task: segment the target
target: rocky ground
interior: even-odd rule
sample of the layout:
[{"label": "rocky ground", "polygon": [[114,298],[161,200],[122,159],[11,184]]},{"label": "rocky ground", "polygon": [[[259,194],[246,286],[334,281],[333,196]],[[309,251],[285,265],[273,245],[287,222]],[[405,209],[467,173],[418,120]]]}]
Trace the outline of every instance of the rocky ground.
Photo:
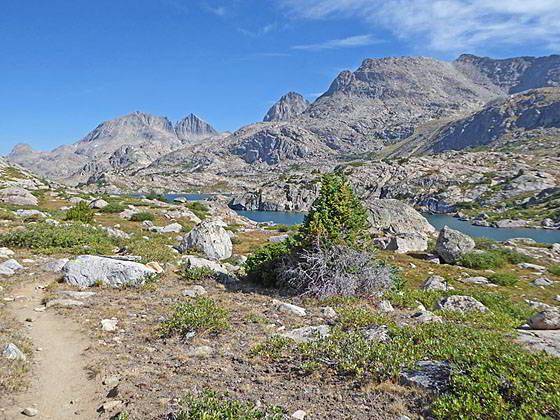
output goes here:
[{"label": "rocky ground", "polygon": [[[461,354],[474,354],[482,364],[488,353],[477,353],[498,343],[495,355],[507,348],[516,349],[519,365],[545,363],[553,367],[560,353],[560,246],[517,240],[502,244],[472,240],[453,231],[434,232],[410,206],[390,200],[368,201],[379,244],[378,258],[400,267],[406,287],[377,297],[320,300],[295,296],[243,281],[243,260],[260,245],[284,239],[289,227],[260,225],[238,216],[222,201],[164,203],[156,199],[89,194],[41,181],[20,169],[4,164],[0,181],[0,296],[1,342],[0,415],[9,420],[34,414],[37,418],[159,419],[182,410],[184,394],[192,393],[199,398],[204,389],[229,393],[229,400],[251,401],[259,407],[278,407],[286,418],[325,419],[395,419],[439,417],[436,408],[450,410],[441,402],[453,379],[448,363],[463,363]],[[187,313],[203,313],[190,321],[199,326],[184,334],[169,334],[177,305],[186,305]],[[559,380],[552,372],[544,382],[550,418],[560,415],[558,395],[547,389]],[[69,220],[69,208],[82,205],[96,212],[90,224]],[[498,257],[506,260],[497,268],[481,268]],[[500,180],[499,155],[487,157],[495,160]],[[415,164],[429,166],[421,157]],[[450,358],[447,345],[457,359]]]}]

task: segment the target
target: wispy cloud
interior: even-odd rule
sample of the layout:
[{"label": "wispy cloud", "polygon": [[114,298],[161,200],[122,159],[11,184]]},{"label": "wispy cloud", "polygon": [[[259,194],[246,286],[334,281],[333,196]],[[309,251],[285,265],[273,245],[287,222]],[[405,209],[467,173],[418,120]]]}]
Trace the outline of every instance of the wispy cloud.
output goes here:
[{"label": "wispy cloud", "polygon": [[560,43],[560,9],[558,0],[499,0],[495,1],[481,0],[277,0],[280,5],[291,17],[309,19],[357,18],[376,27],[383,27],[393,32],[396,36],[439,51],[455,51],[482,48],[488,45],[521,45],[529,43],[539,43],[552,50]]},{"label": "wispy cloud", "polygon": [[365,35],[361,35],[353,36],[345,38],[329,40],[320,43],[297,45],[291,47],[292,49],[297,50],[306,50],[315,51],[331,49],[350,48],[370,45],[381,42],[381,41],[374,39],[372,35],[367,34]]},{"label": "wispy cloud", "polygon": [[277,24],[275,23],[271,23],[256,29],[249,29],[240,27],[236,29],[244,35],[248,36],[249,37],[258,37],[269,34],[270,33],[277,29]]}]

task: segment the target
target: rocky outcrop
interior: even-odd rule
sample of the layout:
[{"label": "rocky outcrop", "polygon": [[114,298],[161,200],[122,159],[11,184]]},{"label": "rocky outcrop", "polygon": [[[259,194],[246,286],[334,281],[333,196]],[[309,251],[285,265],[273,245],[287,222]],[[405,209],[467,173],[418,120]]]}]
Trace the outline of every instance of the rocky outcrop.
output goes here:
[{"label": "rocky outcrop", "polygon": [[308,211],[319,193],[320,184],[312,179],[300,179],[298,183],[278,182],[269,185],[257,192],[247,192],[230,200],[229,207],[235,210],[252,211],[286,211],[303,212]]},{"label": "rocky outcrop", "polygon": [[417,235],[426,238],[431,237],[435,232],[435,228],[422,215],[409,205],[401,201],[394,199],[375,199],[366,201],[366,206],[369,212],[368,218],[373,230],[378,234],[389,236],[405,234]]},{"label": "rocky outcrop", "polygon": [[455,264],[461,256],[474,250],[475,246],[474,240],[467,235],[455,230],[448,228],[446,225],[440,232],[436,244],[436,252],[442,260],[449,264]]},{"label": "rocky outcrop", "polygon": [[484,313],[489,311],[488,308],[474,298],[469,296],[464,296],[454,295],[439,300],[436,305],[436,308],[440,310],[445,310],[463,312],[468,312],[475,311]]},{"label": "rocky outcrop", "polygon": [[62,270],[64,274],[64,281],[68,284],[75,286],[84,288],[93,286],[99,283],[115,287],[119,287],[127,285],[138,285],[143,283],[145,279],[156,274],[156,271],[142,264],[136,262],[119,260],[115,259],[88,255],[83,255],[67,263]]},{"label": "rocky outcrop", "polygon": [[264,122],[268,122],[289,121],[302,114],[309,106],[309,102],[300,94],[294,92],[290,92],[282,97],[279,101],[271,107],[264,118]]},{"label": "rocky outcrop", "polygon": [[201,252],[208,259],[217,261],[226,259],[231,257],[233,247],[231,239],[227,232],[222,226],[225,224],[214,221],[203,221],[192,229],[183,239],[179,247],[180,252],[186,252],[190,250]]}]

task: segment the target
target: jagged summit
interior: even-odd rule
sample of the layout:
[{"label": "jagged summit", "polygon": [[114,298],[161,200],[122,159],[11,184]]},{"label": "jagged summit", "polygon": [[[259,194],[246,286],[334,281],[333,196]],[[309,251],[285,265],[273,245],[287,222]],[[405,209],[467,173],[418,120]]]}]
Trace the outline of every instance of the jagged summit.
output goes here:
[{"label": "jagged summit", "polygon": [[184,143],[188,143],[212,136],[219,133],[209,124],[192,113],[177,123],[174,128],[177,137]]},{"label": "jagged summit", "polygon": [[301,94],[294,92],[290,92],[281,97],[279,101],[271,107],[264,118],[264,122],[271,122],[288,121],[302,114],[308,107],[309,103]]}]

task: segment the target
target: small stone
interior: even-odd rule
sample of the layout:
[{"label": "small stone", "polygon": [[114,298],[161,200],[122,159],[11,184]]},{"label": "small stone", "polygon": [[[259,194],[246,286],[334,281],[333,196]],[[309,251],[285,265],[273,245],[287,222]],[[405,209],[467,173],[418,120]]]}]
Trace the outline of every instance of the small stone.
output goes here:
[{"label": "small stone", "polygon": [[113,388],[114,386],[118,385],[119,381],[119,377],[114,375],[113,376],[109,376],[105,378],[102,382],[103,385]]},{"label": "small stone", "polygon": [[283,302],[277,300],[273,300],[273,304],[278,311],[281,312],[285,313],[289,313],[300,316],[306,316],[306,311],[304,308],[291,304]]},{"label": "small stone", "polygon": [[147,264],[146,265],[146,266],[154,270],[157,274],[161,274],[164,273],[164,270],[158,262],[151,262]]},{"label": "small stone", "polygon": [[304,420],[306,418],[307,414],[305,411],[301,410],[298,410],[292,414],[291,418],[300,420]]},{"label": "small stone", "polygon": [[387,342],[391,340],[391,338],[388,333],[388,325],[383,325],[381,326],[372,326],[367,328],[364,332],[364,334],[366,341],[372,341]]},{"label": "small stone", "polygon": [[34,408],[28,407],[29,408],[25,408],[22,412],[22,414],[29,417],[33,417],[37,415],[38,415],[39,411],[38,410]]},{"label": "small stone", "polygon": [[80,306],[84,306],[84,302],[71,299],[56,299],[50,301],[46,303],[46,308],[57,307],[67,307]]},{"label": "small stone", "polygon": [[461,279],[459,281],[464,283],[477,284],[486,284],[490,283],[488,279],[486,277],[478,276],[476,277],[469,277]]},{"label": "small stone", "polygon": [[321,315],[325,317],[326,318],[336,318],[337,316],[337,315],[336,311],[332,308],[327,306],[328,307],[321,307],[320,310]]},{"label": "small stone", "polygon": [[211,355],[214,351],[212,347],[208,346],[198,346],[196,347],[192,347],[187,350],[186,353],[188,356],[197,357],[202,357]]},{"label": "small stone", "polygon": [[15,344],[11,343],[7,345],[2,354],[3,357],[12,360],[26,360],[26,356]]},{"label": "small stone", "polygon": [[202,296],[207,294],[207,292],[204,287],[203,287],[199,285],[195,285],[189,289],[183,290],[182,294],[186,297],[196,298],[197,297]]},{"label": "small stone", "polygon": [[377,309],[382,312],[394,312],[394,309],[390,301],[386,300],[381,300],[377,305]]},{"label": "small stone", "polygon": [[318,326],[311,326],[295,329],[283,334],[283,336],[294,340],[299,343],[305,343],[317,340],[328,336],[330,330],[328,325],[322,325]]},{"label": "small stone", "polygon": [[116,330],[118,321],[115,317],[111,319],[105,319],[101,320],[102,330],[104,331],[111,332]]},{"label": "small stone", "polygon": [[46,306],[40,306],[42,307],[38,307],[34,308],[34,311],[37,312],[44,312],[46,310]]},{"label": "small stone", "polygon": [[99,411],[104,412],[112,411],[113,410],[122,405],[122,401],[118,400],[114,400],[105,403],[101,406]]},{"label": "small stone", "polygon": [[546,269],[546,267],[534,264],[528,263],[521,263],[517,265],[519,266],[517,267],[524,269],[528,269],[538,271],[545,271]]},{"label": "small stone", "polygon": [[449,363],[440,361],[427,360],[416,362],[413,369],[402,369],[400,379],[404,385],[411,385],[426,389],[432,392],[439,393],[445,392],[448,388],[451,375],[451,368]]},{"label": "small stone", "polygon": [[411,316],[421,323],[435,322],[439,323],[443,323],[443,319],[439,316],[434,315],[432,312],[425,310],[424,311],[420,311]]},{"label": "small stone", "polygon": [[439,276],[431,276],[424,282],[423,286],[423,290],[453,290],[454,288],[448,284],[448,282],[443,277]]},{"label": "small stone", "polygon": [[536,279],[532,282],[530,284],[531,286],[540,287],[546,287],[554,285],[555,282],[551,281],[547,278],[543,276]]},{"label": "small stone", "polygon": [[436,308],[440,310],[448,310],[461,312],[465,312],[476,311],[484,313],[489,312],[488,308],[478,301],[472,297],[468,296],[453,295],[439,300],[436,305]]},{"label": "small stone", "polygon": [[539,312],[529,319],[528,323],[533,329],[542,330],[560,330],[560,310],[555,308],[553,309],[546,309]]}]

